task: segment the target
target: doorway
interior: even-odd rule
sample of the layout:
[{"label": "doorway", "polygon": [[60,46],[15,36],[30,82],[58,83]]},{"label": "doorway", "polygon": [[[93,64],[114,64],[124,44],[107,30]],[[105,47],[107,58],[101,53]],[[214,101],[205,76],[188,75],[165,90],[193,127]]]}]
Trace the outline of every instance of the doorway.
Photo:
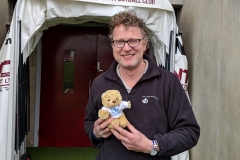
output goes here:
[{"label": "doorway", "polygon": [[81,147],[92,146],[84,130],[84,125],[85,109],[88,99],[90,86],[95,77],[109,68],[113,60],[112,51],[110,40],[108,37],[108,27],[62,26],[55,26],[57,27],[52,27],[45,31],[42,38],[42,58],[40,110],[39,131],[39,147]]}]

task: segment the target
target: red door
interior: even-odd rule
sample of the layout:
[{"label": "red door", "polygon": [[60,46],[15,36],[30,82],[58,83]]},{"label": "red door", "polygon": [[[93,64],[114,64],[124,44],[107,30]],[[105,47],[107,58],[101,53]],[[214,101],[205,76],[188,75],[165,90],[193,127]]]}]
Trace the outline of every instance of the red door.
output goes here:
[{"label": "red door", "polygon": [[107,36],[108,30],[107,28],[93,27],[81,27],[57,26],[49,29],[44,32],[42,42],[42,59],[41,90],[40,113],[39,142],[39,146],[72,146],[70,147],[79,146],[91,146],[91,145],[85,133],[83,124],[85,115],[85,108],[88,100],[89,92],[89,88],[94,78],[101,72],[97,73],[97,64],[99,64],[99,69],[105,70],[109,67],[113,60],[112,51],[109,38]]}]

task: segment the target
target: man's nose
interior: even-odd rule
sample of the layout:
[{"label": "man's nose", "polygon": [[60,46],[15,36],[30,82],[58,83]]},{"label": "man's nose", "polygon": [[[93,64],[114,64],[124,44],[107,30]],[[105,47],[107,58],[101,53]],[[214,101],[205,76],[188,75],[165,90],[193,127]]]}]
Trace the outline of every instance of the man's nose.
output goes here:
[{"label": "man's nose", "polygon": [[127,42],[125,42],[123,49],[124,51],[128,51],[132,49],[132,46],[131,48]]}]

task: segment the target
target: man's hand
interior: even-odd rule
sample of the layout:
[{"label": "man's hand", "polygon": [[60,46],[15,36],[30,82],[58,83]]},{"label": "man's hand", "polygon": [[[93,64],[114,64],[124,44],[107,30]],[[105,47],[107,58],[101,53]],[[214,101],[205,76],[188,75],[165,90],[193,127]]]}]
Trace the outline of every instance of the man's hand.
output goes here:
[{"label": "man's hand", "polygon": [[108,127],[106,127],[110,124],[109,123],[114,119],[110,117],[105,120],[99,118],[99,119],[95,121],[94,126],[93,132],[96,137],[99,138],[105,138],[109,137],[112,133]]},{"label": "man's hand", "polygon": [[120,140],[125,147],[129,150],[131,150],[137,152],[149,153],[152,148],[153,148],[153,144],[151,140],[150,140],[143,134],[137,130],[129,123],[127,126],[130,131],[130,132],[116,125],[113,125],[113,129],[111,129],[111,131],[115,136],[118,140]]}]

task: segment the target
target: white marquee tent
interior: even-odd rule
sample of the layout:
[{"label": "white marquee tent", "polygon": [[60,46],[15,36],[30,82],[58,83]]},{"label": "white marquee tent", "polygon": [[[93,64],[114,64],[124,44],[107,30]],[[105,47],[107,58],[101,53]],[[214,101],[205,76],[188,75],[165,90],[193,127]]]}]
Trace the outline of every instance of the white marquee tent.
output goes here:
[{"label": "white marquee tent", "polygon": [[[26,63],[26,59],[30,55],[40,39],[44,30],[48,29],[49,27],[61,24],[80,24],[92,21],[107,24],[111,16],[120,11],[129,10],[135,11],[140,17],[144,19],[149,30],[153,54],[156,58],[157,64],[164,67],[171,66],[167,68],[173,73],[175,68],[179,69],[174,71],[179,75],[178,71],[180,68],[187,70],[186,59],[184,55],[183,59],[180,53],[174,61],[174,55],[176,49],[175,45],[177,28],[174,11],[173,7],[168,0],[18,0],[14,12],[11,24],[10,29],[0,50],[0,160],[17,160],[24,151],[26,147],[24,141],[19,144],[19,147],[16,147],[16,140],[19,139],[17,132],[16,133],[18,122],[16,116],[19,112],[18,105],[18,96],[21,91],[18,88],[21,69],[19,71],[19,66]],[[180,160],[184,160],[188,159],[188,152],[172,157],[172,159]],[[182,80],[186,87],[188,82],[189,81]],[[167,57],[171,60],[166,63]],[[177,63],[179,67],[175,67]]]}]

